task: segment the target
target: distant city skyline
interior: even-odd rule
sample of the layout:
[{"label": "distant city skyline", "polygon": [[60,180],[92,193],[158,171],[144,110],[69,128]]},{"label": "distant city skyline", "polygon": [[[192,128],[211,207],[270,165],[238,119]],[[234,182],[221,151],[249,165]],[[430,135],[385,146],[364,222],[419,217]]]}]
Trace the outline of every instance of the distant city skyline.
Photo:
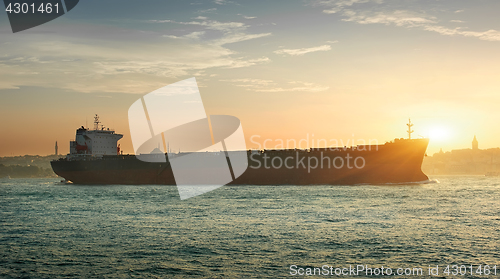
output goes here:
[{"label": "distant city skyline", "polygon": [[125,136],[120,142],[123,153],[133,153],[127,118],[128,107],[140,96],[166,85],[195,76],[208,115],[223,114],[238,116],[244,128],[248,148],[253,148],[249,139],[255,134],[268,139],[301,139],[308,135],[326,139],[377,139],[380,143],[407,136],[405,123],[411,118],[415,137],[430,137],[428,154],[470,146],[471,138],[476,135],[482,149],[499,147],[500,131],[494,128],[499,119],[500,85],[498,80],[500,49],[500,24],[497,19],[500,2],[491,0],[478,2],[460,0],[428,1],[406,0],[293,0],[257,1],[220,0],[210,1],[120,1],[120,6],[101,1],[89,0],[80,3],[69,13],[43,25],[13,34],[6,15],[0,18],[0,106],[1,156],[33,154],[46,155],[53,154],[55,140],[60,154],[69,153],[69,140],[74,140],[75,130],[82,125],[91,126],[93,114],[99,114],[104,124]]},{"label": "distant city skyline", "polygon": [[[323,145],[325,139],[310,138],[308,139],[305,138],[293,139],[288,139],[291,143],[293,147],[289,147],[286,143],[287,139],[264,139],[258,138],[258,141],[251,139],[247,145],[247,149],[265,149],[262,147],[269,147],[266,149],[279,149],[283,146],[288,149],[288,148],[300,148],[307,146],[311,148],[338,146],[339,147],[344,145],[339,143],[346,143],[348,146],[368,144],[377,144],[377,139],[372,139],[364,141],[364,139],[358,139],[358,141],[351,139],[329,139],[332,141],[338,142],[338,145]],[[435,155],[433,154],[450,152],[456,150],[480,150],[499,149],[500,146],[497,146],[485,148],[480,148],[479,142],[474,134],[472,142],[468,147],[461,147],[455,149],[443,150],[443,148],[438,148],[438,150],[432,153],[426,152],[429,157]],[[23,156],[50,156],[54,155],[59,156],[69,153],[69,147],[67,152],[59,153],[59,147],[56,140],[55,145],[55,152],[47,154],[17,154],[19,155],[12,154],[0,155],[0,157]],[[269,141],[264,146],[263,142],[267,140]],[[378,142],[378,144],[382,144],[386,142]],[[175,153],[174,149],[169,151]],[[254,139],[257,135],[253,135]],[[354,142],[354,144],[350,143]]]}]

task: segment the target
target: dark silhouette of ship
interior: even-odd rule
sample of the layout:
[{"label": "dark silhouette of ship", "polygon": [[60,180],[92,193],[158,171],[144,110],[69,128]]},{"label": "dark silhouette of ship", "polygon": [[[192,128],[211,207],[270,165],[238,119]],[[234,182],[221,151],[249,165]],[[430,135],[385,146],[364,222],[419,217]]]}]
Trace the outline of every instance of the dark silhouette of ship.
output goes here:
[{"label": "dark silhouette of ship", "polygon": [[[188,154],[196,156],[225,156],[230,167],[231,152],[247,153],[248,167],[241,175],[233,180],[229,185],[342,185],[404,183],[428,181],[428,177],[420,170],[428,144],[428,139],[411,139],[411,120],[408,126],[409,139],[399,139],[379,145],[361,145],[349,147],[337,147],[302,149],[266,150],[258,150],[215,152],[187,152],[169,153],[166,162],[147,162],[140,160],[134,155],[122,155],[117,141],[123,136],[103,127],[99,128],[99,120],[96,114],[94,131],[82,127],[77,130],[76,139],[70,143],[70,154],[66,157],[51,162],[54,172],[68,181],[78,184],[126,184],[130,185],[145,184],[153,184],[176,185],[174,175],[168,159],[183,156]],[[195,174],[201,172],[210,174],[210,166],[192,167],[188,170]],[[165,156],[166,154],[154,152],[145,156]]]}]

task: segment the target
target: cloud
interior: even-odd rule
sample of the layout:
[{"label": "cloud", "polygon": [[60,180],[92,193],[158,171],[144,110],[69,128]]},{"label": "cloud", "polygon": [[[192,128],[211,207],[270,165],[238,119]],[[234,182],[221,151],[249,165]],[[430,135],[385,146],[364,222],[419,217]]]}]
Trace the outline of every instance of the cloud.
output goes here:
[{"label": "cloud", "polygon": [[313,0],[312,3],[315,6],[323,6],[330,7],[329,9],[323,10],[324,13],[329,14],[334,14],[344,10],[347,6],[348,7],[354,6],[358,4],[370,3],[370,2],[379,4],[383,3],[383,0]]},{"label": "cloud", "polygon": [[183,35],[168,35],[137,30],[120,29],[116,27],[101,27],[97,29],[91,25],[78,25],[78,36],[74,36],[76,26],[52,26],[50,32],[43,32],[44,26],[40,26],[41,35],[32,34],[28,36],[4,37],[0,38],[3,53],[0,57],[0,89],[12,89],[24,86],[35,86],[66,89],[82,92],[99,92],[144,93],[164,85],[166,81],[192,76],[205,77],[213,77],[217,75],[214,71],[226,69],[234,69],[269,63],[270,59],[264,56],[253,57],[229,49],[224,45],[271,36],[271,33],[247,34],[248,25],[240,22],[223,22],[209,19],[205,17],[199,17],[192,21],[180,22],[169,20],[156,20],[147,22],[198,26],[199,30],[192,31]]},{"label": "cloud", "polygon": [[285,54],[293,56],[298,56],[313,52],[322,51],[327,51],[331,50],[331,46],[329,45],[323,45],[321,46],[308,48],[292,49],[283,49],[274,51],[274,53],[279,54],[285,55]]},{"label": "cloud", "polygon": [[0,83],[0,90],[9,89],[20,89],[20,87],[16,86],[14,86],[7,84]]},{"label": "cloud", "polygon": [[226,0],[214,0],[214,3],[220,5],[224,5],[232,3],[234,3],[234,2]]},{"label": "cloud", "polygon": [[384,24],[388,25],[393,24],[397,26],[405,26],[410,27],[421,26],[425,24],[435,23],[436,21],[434,18],[409,12],[410,11],[399,10],[388,12],[379,12],[375,13],[371,12],[357,12],[350,10],[346,10],[343,15],[347,17],[342,21],[352,21],[361,24]]},{"label": "cloud", "polygon": [[248,26],[243,23],[239,22],[222,22],[214,20],[209,20],[204,17],[199,17],[196,19],[202,19],[202,21],[194,21],[182,22],[171,20],[150,20],[147,22],[156,23],[173,23],[183,25],[196,25],[205,27],[206,29],[224,32],[229,32],[237,30],[245,30]]},{"label": "cloud", "polygon": [[240,84],[235,86],[240,86],[244,87],[249,86],[265,86],[269,85],[274,84],[274,81],[270,80],[256,79],[244,78],[246,79],[238,79],[224,80],[220,80],[222,81],[234,83],[237,83]]},{"label": "cloud", "polygon": [[174,39],[199,39],[207,32],[203,31],[198,31],[200,32],[194,32],[187,34],[183,36],[167,35],[163,35],[163,37]]},{"label": "cloud", "polygon": [[199,10],[198,13],[213,13],[218,10],[216,9],[218,8],[209,8],[211,9]]},{"label": "cloud", "polygon": [[252,16],[246,16],[242,14],[236,14],[240,16],[241,16],[245,19],[254,19],[258,17]]},{"label": "cloud", "polygon": [[243,60],[244,59],[237,60],[233,60],[231,64],[226,66],[228,68],[239,68],[252,66],[257,64],[266,63],[271,61],[270,59],[266,57],[262,57],[262,58],[253,59]]},{"label": "cloud", "polygon": [[[77,26],[85,29],[78,36],[74,36],[74,26],[51,26],[52,33],[47,32],[40,35],[0,37],[0,44],[7,41],[12,43],[2,45],[3,53],[0,57],[0,89],[15,88],[26,86],[33,86],[64,89],[82,92],[99,92],[144,93],[163,86],[167,82],[194,75],[208,77],[213,76],[217,70],[242,68],[271,62],[268,57],[252,57],[229,49],[223,46],[226,43],[251,39],[270,35],[244,34],[244,28],[239,24],[223,25],[216,23],[206,25],[207,27],[226,30],[237,30],[241,33],[229,32],[222,35],[225,42],[214,40],[203,40],[206,30],[191,32],[182,36],[164,35],[154,32],[146,32],[135,30],[118,30],[114,27]],[[40,26],[41,32],[46,27]]]},{"label": "cloud", "polygon": [[270,33],[250,34],[240,33],[236,33],[228,35],[227,35],[220,39],[214,40],[215,45],[224,45],[232,43],[240,42],[269,36],[273,35]]},{"label": "cloud", "polygon": [[390,13],[378,13],[370,15],[366,13],[356,13],[352,11],[346,11],[345,14],[348,18],[342,20],[345,21],[353,21],[362,24],[384,24],[389,25],[391,24],[402,27],[415,27],[422,28],[423,30],[435,32],[447,36],[457,36],[472,37],[488,41],[500,41],[500,32],[496,30],[492,29],[485,31],[472,31],[464,30],[461,28],[449,28],[435,23],[439,22],[433,17],[419,15],[413,14],[408,11],[394,11]]},{"label": "cloud", "polygon": [[473,37],[477,38],[481,40],[490,41],[500,41],[500,32],[492,29],[487,31],[482,32],[462,30],[458,28],[453,29],[441,26],[425,26],[424,29],[428,31],[431,31],[436,32],[443,35],[451,36],[458,35],[466,37]]},{"label": "cloud", "polygon": [[288,82],[283,86],[278,85],[275,81],[271,80],[255,79],[245,78],[247,79],[241,79],[221,80],[219,81],[229,82],[238,87],[242,87],[249,91],[260,92],[316,92],[325,91],[329,89],[329,87],[307,82],[297,81]]},{"label": "cloud", "polygon": [[193,32],[184,36],[185,37],[191,39],[198,39],[205,34],[205,31],[201,31],[197,32]]},{"label": "cloud", "polygon": [[[388,4],[383,7],[379,5],[386,3],[381,0],[312,0],[311,3],[316,6],[328,7],[322,11],[327,14],[338,14],[342,17],[341,21],[354,22],[360,24],[377,24],[394,25],[399,27],[412,28],[419,28],[423,30],[434,32],[447,36],[458,36],[471,37],[488,41],[500,41],[500,31],[492,29],[485,31],[470,31],[465,28],[451,28],[441,25],[436,17],[423,12],[416,12],[407,10],[395,9],[390,9]],[[365,7],[359,7],[365,4],[377,4],[380,6],[375,9],[368,9]],[[449,20],[453,23],[464,23],[460,20]],[[452,13],[460,13],[464,10],[457,10]]]},{"label": "cloud", "polygon": [[[199,21],[190,21],[184,22],[169,20],[151,20],[148,22],[157,23],[170,23],[184,25],[189,25],[200,26],[208,30],[223,32],[223,36],[217,39],[212,40],[210,43],[216,45],[222,46],[222,45],[240,42],[264,37],[271,36],[273,33],[267,33],[251,34],[245,33],[249,26],[243,23],[239,22],[222,22],[215,20],[209,20],[204,17],[198,17]],[[174,38],[180,38],[180,37],[169,35],[165,35],[165,37]],[[181,37],[185,38],[187,35]]]}]

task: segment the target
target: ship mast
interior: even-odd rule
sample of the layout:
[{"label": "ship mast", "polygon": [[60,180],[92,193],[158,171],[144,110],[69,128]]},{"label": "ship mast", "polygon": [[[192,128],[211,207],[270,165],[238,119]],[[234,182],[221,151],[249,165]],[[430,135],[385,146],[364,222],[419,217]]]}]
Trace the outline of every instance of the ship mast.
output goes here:
[{"label": "ship mast", "polygon": [[409,123],[405,125],[409,126],[408,127],[408,131],[407,131],[409,138],[410,139],[411,139],[411,135],[414,131],[411,129],[414,124],[411,123],[411,119],[409,117]]},{"label": "ship mast", "polygon": [[99,123],[101,123],[99,120],[99,118],[97,114],[95,114],[94,121],[94,130],[98,130],[99,128]]}]

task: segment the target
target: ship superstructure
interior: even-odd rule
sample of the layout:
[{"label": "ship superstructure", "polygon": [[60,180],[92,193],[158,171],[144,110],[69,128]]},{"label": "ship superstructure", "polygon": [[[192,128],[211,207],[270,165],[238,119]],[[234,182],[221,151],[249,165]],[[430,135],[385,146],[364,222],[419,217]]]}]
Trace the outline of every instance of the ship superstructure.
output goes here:
[{"label": "ship superstructure", "polygon": [[120,148],[117,143],[123,136],[123,135],[115,133],[115,131],[103,126],[99,120],[99,116],[96,114],[94,118],[94,129],[91,130],[82,126],[76,131],[75,141],[70,141],[70,154],[68,154],[68,159],[75,159],[91,157],[101,157],[105,155],[118,155],[120,152]]}]

